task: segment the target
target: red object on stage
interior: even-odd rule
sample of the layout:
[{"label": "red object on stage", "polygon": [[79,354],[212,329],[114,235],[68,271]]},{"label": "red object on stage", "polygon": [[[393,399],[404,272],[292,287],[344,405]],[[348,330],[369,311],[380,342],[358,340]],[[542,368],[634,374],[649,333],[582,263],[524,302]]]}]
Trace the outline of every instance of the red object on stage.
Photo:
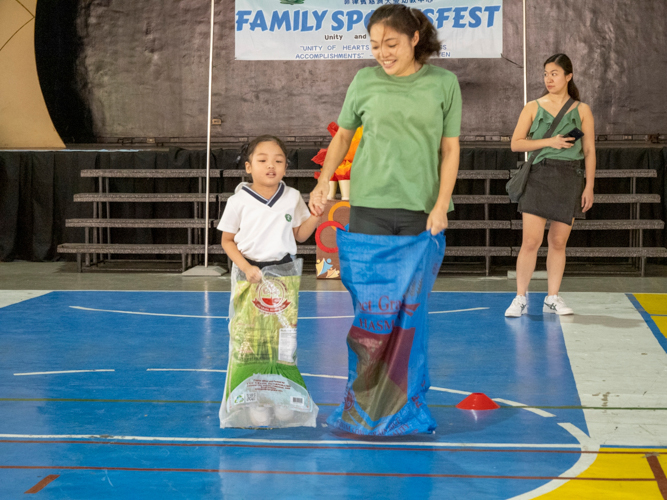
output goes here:
[{"label": "red object on stage", "polygon": [[500,408],[500,406],[483,393],[472,393],[455,406],[458,408],[465,410],[492,410]]}]

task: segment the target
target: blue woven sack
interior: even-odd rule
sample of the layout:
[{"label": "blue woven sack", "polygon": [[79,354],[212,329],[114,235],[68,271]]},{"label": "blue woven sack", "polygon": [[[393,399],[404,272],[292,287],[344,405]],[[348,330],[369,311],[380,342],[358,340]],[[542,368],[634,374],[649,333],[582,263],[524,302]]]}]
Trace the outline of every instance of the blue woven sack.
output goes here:
[{"label": "blue woven sack", "polygon": [[428,298],[443,259],[445,248],[445,237],[443,233],[432,236],[428,230],[417,236],[378,236],[344,232],[339,230],[337,234],[342,280],[352,297],[355,313],[354,322],[347,336],[349,372],[344,401],[327,420],[328,424],[335,428],[360,435],[391,436],[434,431],[436,425],[425,402],[424,396],[430,385],[427,363],[428,319]]}]

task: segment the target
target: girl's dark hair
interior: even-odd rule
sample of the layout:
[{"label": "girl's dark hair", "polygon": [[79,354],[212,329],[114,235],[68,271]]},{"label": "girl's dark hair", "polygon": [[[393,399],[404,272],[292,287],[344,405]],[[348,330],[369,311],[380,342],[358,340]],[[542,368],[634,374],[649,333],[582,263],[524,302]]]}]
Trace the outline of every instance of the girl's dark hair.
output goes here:
[{"label": "girl's dark hair", "polygon": [[420,10],[400,4],[390,4],[380,7],[374,11],[369,20],[367,29],[370,34],[371,27],[378,23],[383,23],[395,30],[406,35],[411,39],[415,32],[419,32],[419,40],[414,49],[415,60],[421,64],[425,63],[432,54],[440,52],[441,44],[437,37],[437,32],[434,26],[425,15]]},{"label": "girl's dark hair", "polygon": [[258,145],[265,142],[272,142],[278,145],[281,149],[286,159],[288,155],[286,147],[282,140],[274,136],[270,135],[261,135],[256,138],[250,142],[247,146],[244,146],[245,151],[242,150],[242,154],[244,157],[245,161],[250,161],[250,158],[253,153]]},{"label": "girl's dark hair", "polygon": [[[573,66],[569,57],[565,54],[559,53],[548,58],[543,65],[545,68],[547,64],[553,63],[563,69],[566,76],[573,73]],[[573,100],[580,101],[580,96],[579,91],[574,82],[574,78],[571,78],[568,84],[568,93]],[[548,90],[543,94],[544,95],[548,94]]]}]

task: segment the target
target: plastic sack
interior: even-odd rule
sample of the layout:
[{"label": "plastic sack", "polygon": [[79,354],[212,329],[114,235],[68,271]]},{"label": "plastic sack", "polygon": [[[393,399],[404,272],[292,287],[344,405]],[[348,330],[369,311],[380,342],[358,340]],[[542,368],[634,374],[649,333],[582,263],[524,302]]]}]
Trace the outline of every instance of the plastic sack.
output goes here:
[{"label": "plastic sack", "polygon": [[424,396],[430,385],[427,362],[428,319],[427,300],[441,265],[445,249],[445,237],[443,233],[433,236],[427,231],[417,236],[378,236],[344,232],[339,230],[337,236],[340,258],[342,282],[351,294],[355,313],[353,324],[347,336],[349,372],[344,401],[328,419],[329,426],[359,435],[392,436],[434,431],[436,425],[425,402]]},{"label": "plastic sack", "polygon": [[306,426],[315,427],[318,410],[296,365],[298,295],[303,260],[298,259],[290,263],[262,268],[263,279],[258,285],[248,282],[244,274],[234,264],[231,277],[232,286],[229,318],[229,357],[224,394],[219,413],[220,427],[285,427]]}]

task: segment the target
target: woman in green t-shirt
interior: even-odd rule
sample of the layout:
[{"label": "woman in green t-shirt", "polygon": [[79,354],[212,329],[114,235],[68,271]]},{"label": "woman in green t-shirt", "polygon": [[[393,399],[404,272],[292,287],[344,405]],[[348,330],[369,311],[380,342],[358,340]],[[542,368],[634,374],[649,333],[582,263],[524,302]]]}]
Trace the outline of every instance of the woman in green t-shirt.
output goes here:
[{"label": "woman in green t-shirt", "polygon": [[[545,94],[541,98],[527,104],[522,111],[513,135],[511,145],[514,152],[528,152],[539,151],[532,166],[526,189],[519,202],[518,210],[522,213],[523,225],[522,245],[517,261],[517,295],[505,313],[506,317],[519,317],[527,312],[526,293],[536,264],[537,252],[543,241],[546,221],[552,220],[548,235],[547,269],[548,283],[548,295],[544,301],[543,312],[564,315],[573,314],[573,310],[567,306],[559,294],[566,259],[565,250],[575,216],[590,209],[594,200],[593,189],[596,165],[594,119],[589,106],[580,102],[579,91],[574,83],[572,61],[564,54],[557,54],[547,59],[544,65]],[[575,101],[557,126],[552,137],[544,138],[560,110],[571,98]],[[564,136],[576,127],[585,134],[580,140]],[[581,165],[583,160],[585,164],[585,187]]]},{"label": "woman in green t-shirt", "polygon": [[448,227],[447,212],[452,208],[451,197],[459,165],[459,140],[462,102],[458,81],[454,74],[442,68],[425,63],[429,57],[440,50],[436,29],[421,11],[398,4],[383,6],[374,11],[368,22],[372,53],[380,65],[360,70],[350,85],[338,121],[339,129],[329,147],[318,183],[310,198],[310,210],[318,216],[323,211],[329,190],[328,181],[345,156],[357,128],[363,124],[363,135],[352,166],[350,182],[350,232],[377,235],[416,235],[426,230],[435,235]]}]

